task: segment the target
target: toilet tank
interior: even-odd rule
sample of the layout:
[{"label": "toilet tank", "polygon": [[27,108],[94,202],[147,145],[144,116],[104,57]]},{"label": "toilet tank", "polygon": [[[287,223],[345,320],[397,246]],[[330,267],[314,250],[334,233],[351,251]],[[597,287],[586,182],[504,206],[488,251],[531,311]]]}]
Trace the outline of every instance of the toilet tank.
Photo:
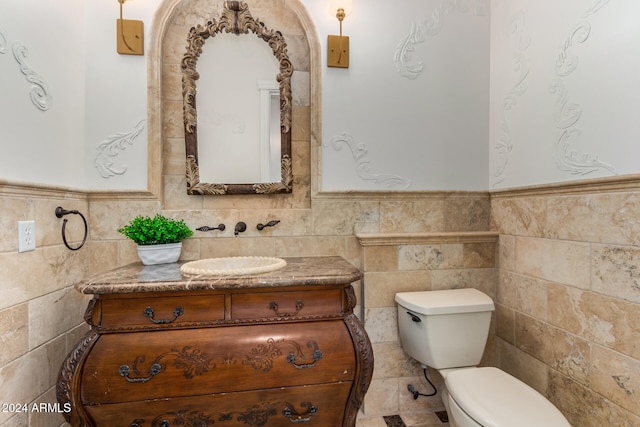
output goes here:
[{"label": "toilet tank", "polygon": [[471,288],[447,290],[396,293],[395,298],[398,309],[398,323],[400,340],[403,350],[413,358],[425,365],[438,369],[474,366],[479,364],[485,349],[492,313],[495,309],[492,299],[480,291]]}]

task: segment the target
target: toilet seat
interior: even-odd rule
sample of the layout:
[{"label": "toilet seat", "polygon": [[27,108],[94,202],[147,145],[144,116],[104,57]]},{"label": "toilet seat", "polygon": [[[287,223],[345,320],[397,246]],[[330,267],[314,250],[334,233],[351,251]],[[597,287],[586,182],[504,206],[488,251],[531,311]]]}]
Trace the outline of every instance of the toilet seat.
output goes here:
[{"label": "toilet seat", "polygon": [[448,373],[445,378],[445,383],[450,396],[461,409],[480,425],[486,427],[541,427],[571,427],[567,420],[555,406],[539,393],[521,381],[496,368],[490,367],[456,370]]}]

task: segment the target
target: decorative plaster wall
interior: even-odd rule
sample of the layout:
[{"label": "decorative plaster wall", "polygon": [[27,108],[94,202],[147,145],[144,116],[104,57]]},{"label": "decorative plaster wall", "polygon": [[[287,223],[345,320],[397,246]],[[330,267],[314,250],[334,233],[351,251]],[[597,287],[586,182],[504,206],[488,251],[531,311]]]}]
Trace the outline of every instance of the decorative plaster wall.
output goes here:
[{"label": "decorative plaster wall", "polygon": [[[350,36],[350,69],[332,69],[323,66],[322,87],[322,131],[323,139],[321,188],[328,191],[359,190],[478,190],[487,188],[488,149],[489,41],[489,1],[473,0],[403,0],[392,4],[381,0],[362,2],[354,2],[354,11],[344,21],[344,33]],[[402,177],[401,181],[385,181],[368,179],[346,149],[339,151],[331,141],[347,133],[359,144],[365,144],[371,172]],[[336,23],[326,18],[324,10],[305,0],[305,5],[311,10],[323,43],[326,35],[335,33]]]},{"label": "decorative plaster wall", "polygon": [[553,79],[549,92],[556,96],[554,112],[554,121],[558,136],[555,142],[555,161],[558,168],[574,175],[586,175],[599,170],[605,170],[613,175],[617,175],[616,169],[611,165],[599,160],[599,155],[585,152],[580,152],[574,147],[579,141],[582,131],[578,126],[582,115],[582,106],[572,99],[565,82],[570,81],[569,77],[576,72],[579,62],[579,55],[574,51],[579,51],[579,45],[588,42],[592,27],[589,21],[610,0],[600,0],[589,8],[581,17],[577,24],[569,29],[569,33],[564,40],[560,51],[556,56],[555,71],[557,78]]},{"label": "decorative plaster wall", "polygon": [[[354,5],[354,12],[345,20],[344,33],[351,36],[352,62],[350,69],[330,69],[324,66],[326,35],[337,31],[337,22],[323,2],[301,0],[313,20],[322,55],[316,66],[322,78],[322,128],[317,134],[322,144],[318,186],[326,190],[386,190],[390,183],[362,178],[350,152],[334,150],[331,139],[346,132],[365,146],[371,173],[400,176],[405,180],[390,188],[397,190],[477,190],[568,181],[583,177],[601,177],[639,172],[633,160],[640,132],[635,125],[634,102],[640,90],[636,82],[640,64],[628,50],[640,37],[632,17],[640,13],[638,2],[606,0],[547,2],[493,0],[489,13],[488,0],[402,0],[393,4],[394,19],[389,20],[390,3],[380,0]],[[147,116],[146,87],[149,57],[117,55],[113,43],[117,3],[76,1],[73,10],[61,8],[54,2],[29,1],[0,3],[0,70],[9,80],[3,80],[4,102],[0,106],[0,136],[5,150],[0,161],[4,178],[102,190],[147,190],[147,163],[155,141],[142,132],[133,145],[118,153],[117,164],[128,166],[126,173],[104,178],[95,164],[97,145]],[[25,96],[30,86],[12,56],[11,45],[16,40],[29,48],[29,57],[20,59],[41,77],[40,84],[56,101],[43,94],[48,110],[41,111]],[[166,2],[129,2],[124,9],[127,18],[144,20],[148,52],[155,14]],[[29,153],[33,169],[16,161]],[[35,7],[42,13],[30,14]]]},{"label": "decorative plaster wall", "polygon": [[[148,137],[147,74],[151,39],[150,30],[153,24],[153,17],[162,0],[128,1],[123,6],[123,18],[144,21],[145,56],[118,54],[116,50],[116,21],[119,17],[119,3],[114,0],[83,2],[86,31],[86,57],[83,74],[87,84],[85,92],[83,134],[81,145],[84,149],[84,168],[83,173],[86,177],[87,189],[104,191],[113,190],[123,191],[147,190],[149,186],[147,179],[147,167],[152,145],[159,143]],[[113,138],[118,139],[125,134],[131,134],[131,139],[105,157],[105,145]],[[105,161],[112,162],[113,171],[106,172]],[[114,173],[115,169],[122,172],[126,165],[125,173]]]},{"label": "decorative plaster wall", "polygon": [[495,166],[493,173],[493,185],[497,185],[504,180],[504,174],[509,161],[509,155],[513,147],[513,140],[511,134],[510,121],[511,117],[510,110],[516,107],[519,97],[523,96],[529,86],[527,80],[530,70],[530,65],[527,58],[526,52],[530,45],[531,40],[526,28],[526,18],[523,12],[514,13],[508,28],[510,37],[513,41],[514,46],[513,63],[513,73],[511,77],[511,83],[502,103],[500,129],[501,133],[494,146]]},{"label": "decorative plaster wall", "polygon": [[[414,80],[418,78],[424,70],[425,65],[424,60],[418,60],[414,63],[414,52],[418,44],[425,43],[428,37],[434,37],[439,34],[442,29],[447,14],[456,13],[470,13],[470,6],[467,2],[447,0],[444,0],[432,11],[430,16],[419,21],[414,21],[411,26],[411,30],[407,36],[402,39],[396,47],[394,56],[394,60],[398,73],[404,77]],[[489,13],[489,7],[488,0],[476,0],[472,12],[478,16],[487,16]]]},{"label": "decorative plaster wall", "polygon": [[84,128],[85,65],[84,61],[85,41],[83,30],[84,1],[71,0],[64,9],[54,2],[45,2],[34,0],[0,2],[0,121],[0,145],[2,149],[0,164],[2,179],[24,182],[37,182],[77,188],[85,188],[83,169],[85,165],[83,136]]},{"label": "decorative plaster wall", "polygon": [[640,91],[636,76],[640,68],[640,62],[629,56],[628,47],[640,42],[640,30],[631,17],[640,13],[640,3],[629,1],[592,0],[587,2],[572,0],[552,3],[517,0],[512,2],[496,1],[492,4],[491,71],[491,85],[490,188],[503,188],[638,173],[638,166],[634,159],[639,151],[637,141],[640,135],[633,113]]}]

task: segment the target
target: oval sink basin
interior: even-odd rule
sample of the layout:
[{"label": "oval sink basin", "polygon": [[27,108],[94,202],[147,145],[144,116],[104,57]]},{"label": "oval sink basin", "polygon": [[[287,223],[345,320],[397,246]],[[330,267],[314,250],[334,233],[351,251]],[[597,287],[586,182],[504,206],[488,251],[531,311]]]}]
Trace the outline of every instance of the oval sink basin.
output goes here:
[{"label": "oval sink basin", "polygon": [[284,268],[287,264],[284,259],[272,257],[242,256],[236,257],[225,257],[204,259],[188,262],[182,265],[180,269],[183,273],[202,275],[219,276],[242,275],[265,273],[278,270]]}]

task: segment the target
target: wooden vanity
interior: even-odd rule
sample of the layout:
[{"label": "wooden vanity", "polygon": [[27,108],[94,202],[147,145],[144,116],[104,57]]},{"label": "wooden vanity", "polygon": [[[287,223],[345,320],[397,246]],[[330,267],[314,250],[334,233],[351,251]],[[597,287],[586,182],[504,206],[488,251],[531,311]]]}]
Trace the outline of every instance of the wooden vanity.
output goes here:
[{"label": "wooden vanity", "polygon": [[228,277],[193,276],[181,274],[179,264],[148,266],[133,264],[104,274],[76,285],[77,291],[94,295],[84,317],[91,328],[70,353],[62,366],[57,385],[57,397],[60,404],[71,403],[72,411],[64,415],[72,426],[135,427],[289,426],[293,423],[323,427],[353,426],[373,372],[373,354],[369,339],[360,321],[352,312],[357,299],[351,283],[361,278],[361,272],[340,257],[285,258],[287,266],[281,270],[255,275]]}]

